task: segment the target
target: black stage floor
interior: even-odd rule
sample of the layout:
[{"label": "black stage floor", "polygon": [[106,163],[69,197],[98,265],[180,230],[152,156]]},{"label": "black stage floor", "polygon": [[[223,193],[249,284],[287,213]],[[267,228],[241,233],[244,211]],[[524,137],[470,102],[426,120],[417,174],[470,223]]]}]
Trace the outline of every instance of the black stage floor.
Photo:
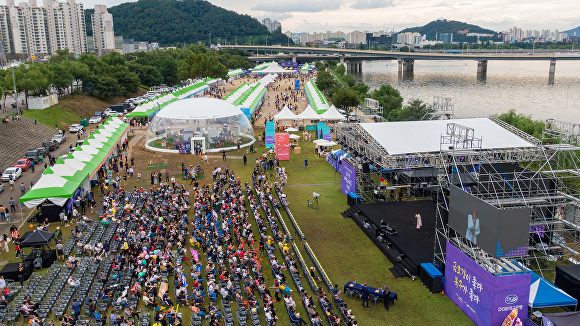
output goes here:
[{"label": "black stage floor", "polygon": [[[436,204],[430,200],[392,202],[382,203],[358,204],[353,206],[342,215],[350,217],[391,261],[400,275],[393,271],[396,277],[410,276],[407,274],[418,275],[417,266],[421,263],[429,263],[433,261],[433,251],[435,231],[435,214]],[[376,230],[382,220],[392,226],[398,231],[396,235],[385,234],[385,242],[376,238]],[[417,230],[415,215],[416,211],[422,216],[422,227]],[[371,220],[371,228],[364,227],[364,220]],[[403,270],[407,269],[408,273]]]}]

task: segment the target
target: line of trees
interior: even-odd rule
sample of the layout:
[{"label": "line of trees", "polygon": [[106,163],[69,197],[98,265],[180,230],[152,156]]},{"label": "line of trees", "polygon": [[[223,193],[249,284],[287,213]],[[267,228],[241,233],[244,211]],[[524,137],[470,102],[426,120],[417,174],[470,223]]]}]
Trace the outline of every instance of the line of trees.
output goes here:
[{"label": "line of trees", "polygon": [[208,52],[203,46],[193,45],[186,49],[177,48],[150,52],[139,52],[122,55],[116,52],[98,57],[93,54],[85,53],[76,57],[67,50],[60,50],[45,63],[33,62],[25,63],[11,69],[0,70],[0,91],[13,89],[12,69],[14,69],[14,76],[17,91],[25,93],[27,102],[29,96],[35,96],[46,95],[55,91],[62,94],[68,91],[80,92],[101,98],[108,99],[113,97],[136,93],[140,86],[147,88],[152,86],[164,84],[169,85],[175,85],[184,79],[209,77],[218,78],[227,78],[227,70],[235,68],[251,68],[251,63],[243,51],[228,49],[215,52]]}]

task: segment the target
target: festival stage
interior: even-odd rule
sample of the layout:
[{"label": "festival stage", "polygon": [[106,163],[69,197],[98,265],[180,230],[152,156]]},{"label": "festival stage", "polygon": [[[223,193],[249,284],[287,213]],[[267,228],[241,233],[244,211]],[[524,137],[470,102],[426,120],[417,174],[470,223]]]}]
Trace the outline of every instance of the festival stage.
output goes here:
[{"label": "festival stage", "polygon": [[[419,276],[418,267],[421,263],[433,263],[433,255],[435,231],[435,214],[436,204],[430,200],[421,200],[419,201],[410,201],[379,203],[359,204],[352,206],[346,211],[342,215],[353,220],[394,265],[391,271],[395,277]],[[393,227],[396,234],[386,229],[383,236],[383,240],[377,238],[381,220]],[[417,230],[415,215],[418,211],[422,219],[422,227]],[[369,222],[369,227],[365,227],[365,221]]]}]

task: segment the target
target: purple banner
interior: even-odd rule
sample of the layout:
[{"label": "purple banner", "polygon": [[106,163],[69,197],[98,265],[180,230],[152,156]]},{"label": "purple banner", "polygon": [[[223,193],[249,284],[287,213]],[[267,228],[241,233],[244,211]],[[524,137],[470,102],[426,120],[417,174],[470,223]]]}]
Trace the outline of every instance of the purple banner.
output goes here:
[{"label": "purple banner", "polygon": [[340,168],[341,178],[341,190],[346,196],[350,192],[356,192],[356,170],[345,161],[343,161]]},{"label": "purple banner", "polygon": [[327,157],[327,160],[330,165],[337,171],[339,170],[339,163],[338,156],[336,160],[335,158],[334,160],[333,155],[329,154]]},{"label": "purple banner", "polygon": [[332,141],[332,137],[331,134],[324,134],[323,137],[323,139],[328,141]]},{"label": "purple banner", "polygon": [[449,242],[447,242],[446,249],[445,278],[445,290],[448,297],[476,324],[480,326],[500,325],[513,308],[518,308],[518,316],[523,323],[527,316],[531,278],[531,274],[521,274],[501,276],[494,276]]}]

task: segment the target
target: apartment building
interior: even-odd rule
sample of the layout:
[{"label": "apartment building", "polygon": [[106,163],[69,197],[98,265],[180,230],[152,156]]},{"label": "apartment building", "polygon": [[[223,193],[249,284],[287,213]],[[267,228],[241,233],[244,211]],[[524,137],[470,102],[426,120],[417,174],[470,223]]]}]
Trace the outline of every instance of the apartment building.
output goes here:
[{"label": "apartment building", "polygon": [[94,46],[94,50],[97,55],[102,55],[115,50],[115,39],[113,23],[113,16],[107,10],[107,5],[95,5],[94,14],[91,16]]},{"label": "apartment building", "polygon": [[7,54],[18,55],[31,58],[32,56],[41,57],[53,54],[59,49],[67,49],[77,55],[87,51],[86,28],[84,18],[84,8],[82,3],[78,3],[74,0],[63,2],[56,0],[43,0],[42,6],[39,6],[36,0],[30,0],[16,4],[14,0],[6,0],[6,5],[0,7],[0,42],[2,46],[0,50]]}]

